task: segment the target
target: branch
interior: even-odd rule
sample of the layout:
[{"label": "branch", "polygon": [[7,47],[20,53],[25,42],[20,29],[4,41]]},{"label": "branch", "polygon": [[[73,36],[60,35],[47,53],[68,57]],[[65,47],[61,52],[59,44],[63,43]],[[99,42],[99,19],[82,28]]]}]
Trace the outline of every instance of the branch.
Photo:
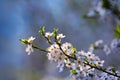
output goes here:
[{"label": "branch", "polygon": [[39,48],[32,44],[32,47],[39,50],[47,53],[49,51]]},{"label": "branch", "polygon": [[[106,73],[110,75],[112,75],[116,77],[120,78],[120,76],[118,76],[118,75],[107,71],[101,67],[94,66],[90,64],[88,63],[90,62],[85,63],[87,62],[82,62],[85,64],[91,67],[92,68],[94,68],[98,70]],[[63,53],[63,54],[69,58],[74,59],[72,60],[77,60],[76,56],[73,57],[66,54],[63,50],[60,43],[56,42],[58,45],[60,49]],[[56,39],[56,41],[57,41],[57,40]]]}]

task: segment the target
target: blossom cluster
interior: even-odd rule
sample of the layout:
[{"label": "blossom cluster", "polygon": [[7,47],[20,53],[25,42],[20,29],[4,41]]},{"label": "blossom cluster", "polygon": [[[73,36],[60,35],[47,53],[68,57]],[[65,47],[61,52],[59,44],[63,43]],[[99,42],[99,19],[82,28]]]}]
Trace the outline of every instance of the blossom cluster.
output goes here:
[{"label": "blossom cluster", "polygon": [[[63,71],[63,68],[66,67],[70,69],[71,75],[73,75],[76,79],[81,78],[83,78],[84,76],[84,78],[90,74],[94,74],[94,70],[96,69],[92,68],[90,67],[92,66],[88,66],[91,65],[93,65],[98,67],[102,67],[104,62],[104,60],[100,60],[100,58],[94,54],[90,52],[87,52],[87,53],[82,50],[83,51],[76,51],[72,45],[71,43],[65,42],[66,43],[62,43],[60,47],[57,43],[52,44],[49,48],[48,46],[47,51],[48,51],[47,56],[50,61],[53,61],[58,62],[58,66],[56,66],[60,68],[60,72]],[[70,58],[69,60],[69,56],[73,57],[74,57],[74,55],[76,60],[74,61],[73,62]],[[56,35],[59,36],[59,35],[60,34]],[[66,56],[67,54],[68,56]],[[89,64],[89,65],[86,65],[88,64]]]},{"label": "blossom cluster", "polygon": [[103,40],[98,40],[93,44],[91,44],[90,48],[89,46],[89,51],[92,52],[95,50],[96,50],[100,49],[104,51],[106,55],[108,55],[114,51],[114,49],[119,48],[120,46],[120,39],[115,38],[115,39],[112,40],[110,44],[111,45],[104,44]]},{"label": "blossom cluster", "polygon": [[89,76],[89,78],[91,77],[88,75],[92,75],[96,74],[95,71],[95,69],[88,65],[93,65],[95,68],[96,66],[99,67],[103,66],[104,60],[100,60],[100,58],[94,54],[90,52],[78,51],[78,53],[76,55],[77,60],[75,62],[71,62],[68,60],[66,64],[68,64],[66,66],[70,68],[71,68],[71,72],[73,72],[72,75],[77,79],[83,79]]},{"label": "blossom cluster", "polygon": [[[90,48],[88,52],[86,52],[83,50],[78,51],[71,43],[67,42],[63,42],[61,41],[64,37],[65,39],[65,34],[64,36],[61,32],[59,35],[58,30],[59,29],[54,29],[54,31],[52,32],[45,32],[44,27],[42,27],[40,31],[41,35],[45,38],[50,45],[49,47],[44,50],[33,45],[33,40],[36,38],[32,37],[28,38],[30,39],[21,39],[21,42],[27,45],[26,52],[29,54],[34,51],[33,48],[34,48],[38,49],[47,53],[48,60],[52,61],[53,62],[57,62],[58,64],[59,72],[63,71],[65,66],[67,68],[70,70],[70,75],[77,80],[119,80],[120,76],[119,74],[120,74],[114,67],[103,68],[104,64],[105,61],[100,59],[99,56],[95,55],[94,52],[95,49],[103,49],[108,55],[110,49],[106,46],[108,45],[104,45],[102,40],[99,40],[94,43]],[[116,39],[114,39],[111,44],[111,49],[115,48],[119,46],[120,40]],[[52,38],[54,39],[51,39]]]},{"label": "blossom cluster", "polygon": [[27,44],[25,45],[27,46],[25,50],[28,54],[29,56],[33,51],[34,53],[33,45],[32,44],[35,39],[35,37],[31,36],[30,38],[26,39],[20,39],[20,40],[23,44]]},{"label": "blossom cluster", "polygon": [[119,3],[120,5],[120,0],[93,0],[92,3],[92,7],[89,11],[86,16],[89,17],[91,17],[98,16],[102,19],[106,18],[107,15],[113,15],[117,16],[118,20],[120,16],[119,13],[120,15],[120,7]]}]

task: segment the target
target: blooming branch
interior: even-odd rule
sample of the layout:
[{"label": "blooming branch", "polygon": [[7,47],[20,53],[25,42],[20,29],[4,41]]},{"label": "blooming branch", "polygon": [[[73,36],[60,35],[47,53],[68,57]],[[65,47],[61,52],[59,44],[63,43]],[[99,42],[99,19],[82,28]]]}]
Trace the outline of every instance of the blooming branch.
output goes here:
[{"label": "blooming branch", "polygon": [[[86,80],[93,79],[101,80],[105,79],[110,80],[108,79],[119,80],[120,78],[119,71],[118,71],[113,67],[103,68],[104,60],[102,60],[97,56],[95,54],[94,55],[92,50],[87,52],[81,51],[77,51],[77,50],[72,44],[67,42],[64,43],[60,40],[63,38],[65,38],[65,35],[61,34],[58,33],[58,29],[56,27],[53,32],[45,32],[45,27],[41,27],[40,31],[39,31],[41,35],[45,38],[50,45],[49,47],[44,50],[44,49],[39,48],[34,45],[33,44],[33,40],[36,39],[32,37],[27,40],[25,39],[21,39],[20,41],[25,44],[29,46],[29,47],[26,48],[26,53],[27,51],[29,55],[32,51],[33,53],[33,48],[34,48],[47,53],[48,60],[58,62],[58,66],[56,67],[60,68],[59,72],[63,71],[63,67],[66,67],[70,69],[71,74],[76,80],[80,80],[83,79],[81,80],[88,79]],[[94,48],[99,48],[99,46],[101,46],[100,48],[103,49],[104,47],[102,46],[103,42],[102,40],[98,40],[100,41],[96,42]],[[52,38],[54,39],[51,39]]]}]

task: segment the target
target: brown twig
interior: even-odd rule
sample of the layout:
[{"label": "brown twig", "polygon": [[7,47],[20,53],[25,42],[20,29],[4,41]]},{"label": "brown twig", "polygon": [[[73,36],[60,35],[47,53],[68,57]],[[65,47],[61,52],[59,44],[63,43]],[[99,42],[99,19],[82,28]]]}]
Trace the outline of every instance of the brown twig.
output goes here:
[{"label": "brown twig", "polygon": [[[85,64],[91,67],[92,68],[94,68],[98,70],[106,73],[110,75],[112,75],[116,77],[120,78],[120,76],[118,76],[118,75],[107,71],[101,67],[94,66],[90,64],[88,63],[90,62],[85,63],[87,62],[82,62]],[[76,60],[77,60],[76,56],[74,57],[70,56],[65,53],[61,47],[61,44],[57,42],[56,42],[58,45],[60,49],[63,53],[63,54],[69,58]]]}]

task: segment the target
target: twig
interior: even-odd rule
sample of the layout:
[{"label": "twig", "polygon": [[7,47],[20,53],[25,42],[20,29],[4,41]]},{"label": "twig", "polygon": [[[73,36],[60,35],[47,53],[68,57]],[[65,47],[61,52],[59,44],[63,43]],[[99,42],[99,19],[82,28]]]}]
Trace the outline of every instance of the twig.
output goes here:
[{"label": "twig", "polygon": [[[98,70],[106,73],[110,75],[112,75],[116,77],[120,78],[120,76],[119,76],[116,74],[109,72],[104,69],[103,69],[100,67],[94,66],[90,64],[88,63],[90,62],[85,63],[87,62],[82,62],[85,64],[91,67],[92,68],[94,68]],[[63,53],[63,54],[69,58],[76,60],[78,59],[75,57],[70,56],[65,53],[61,47],[61,44],[57,43],[59,42],[56,42],[58,45],[60,49]]]}]

